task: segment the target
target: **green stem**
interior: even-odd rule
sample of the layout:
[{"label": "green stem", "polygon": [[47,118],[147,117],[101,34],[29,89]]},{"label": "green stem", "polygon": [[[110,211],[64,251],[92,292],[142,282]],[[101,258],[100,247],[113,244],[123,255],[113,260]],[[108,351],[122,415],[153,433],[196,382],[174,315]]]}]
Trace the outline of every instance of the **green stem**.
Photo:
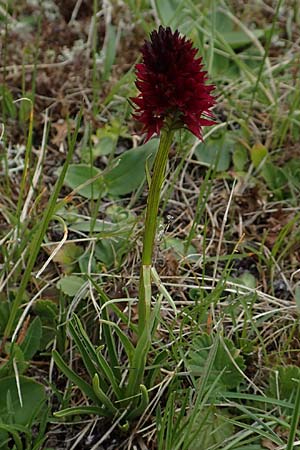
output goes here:
[{"label": "green stem", "polygon": [[145,275],[150,273],[154,245],[156,232],[158,211],[160,199],[160,195],[163,182],[165,178],[165,173],[169,150],[173,139],[174,131],[170,128],[162,129],[161,134],[160,141],[154,164],[151,182],[149,189],[143,241],[142,264],[140,272],[139,289],[139,323],[138,325],[139,337],[141,336],[145,327],[149,323],[151,295],[151,284],[149,279],[145,279]]}]

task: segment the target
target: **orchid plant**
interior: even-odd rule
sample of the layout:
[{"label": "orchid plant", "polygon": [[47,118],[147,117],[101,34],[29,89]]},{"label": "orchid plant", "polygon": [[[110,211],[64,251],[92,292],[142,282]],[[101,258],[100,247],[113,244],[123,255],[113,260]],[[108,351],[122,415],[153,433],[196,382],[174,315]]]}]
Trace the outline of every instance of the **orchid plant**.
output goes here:
[{"label": "orchid plant", "polygon": [[[137,330],[132,324],[132,330],[137,332],[137,345],[133,345],[129,338],[117,325],[110,322],[106,308],[103,309],[103,333],[107,349],[108,361],[101,353],[102,348],[95,349],[76,315],[72,318],[70,324],[70,332],[81,354],[83,361],[92,380],[91,385],[81,379],[63,360],[57,352],[53,353],[54,360],[60,368],[86,395],[91,400],[92,405],[65,409],[55,414],[60,417],[73,414],[88,413],[106,416],[118,416],[125,424],[142,414],[148,404],[148,390],[151,386],[145,386],[145,367],[159,312],[159,301],[151,310],[152,293],[151,286],[155,272],[153,266],[153,252],[155,244],[156,229],[162,185],[165,179],[169,152],[176,130],[184,128],[192,132],[198,139],[202,140],[202,127],[214,125],[213,115],[210,110],[216,101],[210,93],[215,89],[213,85],[206,84],[208,74],[203,70],[202,57],[196,57],[197,49],[193,47],[192,41],[180,35],[179,31],[172,32],[170,27],[165,28],[161,26],[150,34],[150,40],[145,42],[142,48],[143,62],[136,65],[138,96],[131,99],[135,106],[134,118],[142,124],[146,142],[155,134],[161,136],[149,184],[149,189],[145,220],[142,257],[140,272],[138,307],[138,323]],[[116,333],[127,355],[129,364],[127,383],[122,375],[115,344],[115,337],[112,330]],[[96,284],[94,285],[104,306],[109,300]],[[114,310],[124,321],[123,313]]]}]

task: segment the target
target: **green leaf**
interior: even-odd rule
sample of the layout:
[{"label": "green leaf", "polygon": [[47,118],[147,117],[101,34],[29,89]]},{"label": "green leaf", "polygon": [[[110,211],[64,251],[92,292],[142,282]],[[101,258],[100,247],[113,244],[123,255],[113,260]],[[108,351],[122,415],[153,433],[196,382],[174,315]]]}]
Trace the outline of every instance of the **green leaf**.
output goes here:
[{"label": "green leaf", "polygon": [[204,142],[199,143],[195,150],[195,155],[200,163],[208,167],[217,165],[216,170],[219,171],[223,171],[228,170],[230,165],[231,153],[235,144],[232,134],[228,132],[221,135],[221,137],[211,138]]},{"label": "green leaf", "polygon": [[264,450],[266,449],[262,447],[258,444],[248,444],[250,445],[246,445],[241,447],[236,447],[235,450]]},{"label": "green leaf", "polygon": [[70,332],[79,350],[86,368],[88,371],[91,378],[93,379],[96,372],[101,373],[105,376],[106,380],[101,379],[102,384],[106,386],[106,381],[110,384],[118,399],[122,397],[122,391],[119,385],[118,380],[115,376],[114,372],[114,368],[111,367],[106,360],[102,355],[98,348],[98,352],[94,347],[85,331],[81,322],[77,316],[74,313],[69,323]]},{"label": "green leaf", "polygon": [[104,59],[103,68],[104,68],[103,73],[103,80],[107,80],[110,74],[111,68],[114,62],[116,53],[117,43],[117,37],[116,28],[114,25],[108,24],[107,29],[106,43]]},{"label": "green leaf", "polygon": [[109,223],[103,220],[99,219],[97,219],[94,223],[93,219],[88,218],[87,220],[78,222],[72,224],[72,230],[75,230],[85,232],[90,232],[92,225],[93,227],[93,232],[98,232],[100,237],[102,234],[108,234],[113,231],[119,228],[115,224]]},{"label": "green leaf", "polygon": [[77,245],[73,242],[68,242],[62,246],[56,254],[53,259],[54,262],[58,262],[61,266],[63,270],[64,273],[68,273],[74,271],[74,266],[78,261],[83,252],[83,249],[78,245]]},{"label": "green leaf", "polygon": [[9,376],[15,373],[15,368],[14,370],[13,362],[15,362],[17,366],[18,371],[21,375],[27,368],[29,364],[25,360],[23,352],[18,344],[14,343],[15,344],[7,343],[6,346],[6,353],[9,354],[9,358],[2,363],[0,367],[0,378]]},{"label": "green leaf", "polygon": [[237,278],[234,278],[233,280],[234,282],[243,286],[245,286],[252,289],[255,289],[257,284],[257,281],[254,275],[247,271],[245,271],[242,275]]},{"label": "green leaf", "polygon": [[143,385],[140,385],[140,393],[141,395],[140,402],[136,409],[132,410],[128,415],[126,418],[129,420],[131,420],[140,416],[141,416],[146,409],[149,403],[149,396],[147,388]]},{"label": "green leaf", "polygon": [[57,318],[59,313],[57,304],[50,300],[44,299],[46,300],[39,300],[35,303],[34,308],[34,310],[35,314],[39,316],[42,321],[43,325],[44,324],[50,325],[48,324],[54,325],[56,324]]},{"label": "green leaf", "polygon": [[54,416],[59,418],[62,417],[66,417],[74,415],[86,415],[84,414],[90,415],[94,415],[107,417],[111,415],[105,410],[103,408],[91,406],[80,406],[78,407],[72,407],[61,410],[54,413]]},{"label": "green leaf", "polygon": [[158,145],[158,139],[151,139],[149,142],[139,147],[127,151],[121,155],[116,162],[116,165],[111,170],[104,174],[104,179],[108,193],[114,196],[125,195],[137,189],[145,180],[145,166],[146,160],[150,166],[153,161]]},{"label": "green leaf", "polygon": [[108,155],[112,153],[114,149],[116,144],[116,140],[108,136],[101,138],[100,140],[96,147],[92,149],[93,155],[94,159],[98,156]]},{"label": "green leaf", "polygon": [[[236,365],[242,370],[245,368],[244,361],[239,352],[231,341],[225,338],[224,339],[224,344],[232,357],[230,358],[226,350],[220,341],[219,343],[215,358],[213,362],[212,367],[208,376],[208,384],[211,385],[219,375],[218,385],[222,389],[227,389],[236,388],[242,382],[243,378],[242,374],[237,369],[231,360],[233,359]],[[191,344],[191,348],[188,353],[187,366],[193,376],[202,376],[206,361],[209,354],[209,351],[213,344],[213,338],[211,335],[203,334],[204,335],[194,338]]]},{"label": "green leaf", "polygon": [[57,282],[57,287],[62,290],[65,294],[69,296],[74,297],[83,286],[85,284],[85,280],[81,277],[73,275],[69,275],[62,278]]},{"label": "green leaf", "polygon": [[[221,11],[217,11],[214,18],[211,16],[211,20],[215,20],[216,28],[226,43],[230,45],[232,49],[239,49],[253,44],[251,37],[242,30],[236,30],[236,25],[234,21],[226,14]],[[251,33],[258,39],[264,38],[265,31],[261,29],[257,29],[255,30],[251,30]]]},{"label": "green leaf", "polygon": [[199,430],[199,433],[197,433],[196,437],[190,445],[188,450],[201,450],[209,448],[215,446],[220,448],[226,439],[234,435],[234,426],[226,420],[225,421],[224,417],[228,417],[226,411],[219,409],[215,408],[211,408],[209,412],[205,410],[198,415],[194,421],[192,429],[192,432]]},{"label": "green leaf", "polygon": [[275,367],[273,371],[270,376],[269,387],[272,397],[278,398],[278,393],[281,400],[291,400],[295,395],[297,388],[297,382],[293,380],[300,380],[300,369],[298,366],[291,365],[287,366],[283,366]]},{"label": "green leaf", "polygon": [[[100,170],[98,168],[91,166],[87,164],[71,164],[68,168],[64,181],[64,184],[71,188],[72,190],[76,190],[78,194],[86,198],[91,199],[96,199],[103,194],[104,190],[103,177]],[[95,177],[98,177],[94,181],[90,181]]]},{"label": "green leaf", "polygon": [[[177,15],[175,15],[175,12],[180,4],[180,0],[166,0],[162,1],[160,0],[156,0],[155,3],[156,9],[161,21],[163,25],[170,25]],[[181,3],[183,3],[182,0]]]},{"label": "green leaf", "polygon": [[300,160],[294,158],[289,161],[284,165],[282,169],[290,185],[295,188],[299,190],[300,188]]},{"label": "green leaf", "polygon": [[2,334],[4,330],[9,316],[10,308],[10,303],[7,301],[2,301],[2,298],[0,301],[0,328],[1,334]]},{"label": "green leaf", "polygon": [[259,143],[257,143],[251,148],[250,152],[252,164],[253,164],[256,169],[267,156],[268,155],[268,151],[266,147],[263,145]]},{"label": "green leaf", "polygon": [[1,85],[0,86],[0,97],[2,97],[2,102],[3,113],[7,115],[11,118],[14,119],[16,116],[16,107],[13,101],[13,97],[10,90],[3,84]]},{"label": "green leaf", "polygon": [[53,358],[55,363],[68,379],[74,383],[88,398],[93,401],[97,404],[98,402],[99,404],[98,399],[93,390],[91,385],[90,385],[86,382],[78,375],[71,369],[69,367],[64,361],[63,359],[55,349],[52,353]]},{"label": "green leaf", "polygon": [[284,172],[281,168],[276,166],[272,163],[270,162],[266,162],[268,163],[265,163],[262,169],[261,174],[263,177],[268,187],[278,198],[282,198],[283,193],[282,190],[287,184],[287,180],[288,181]]},{"label": "green leaf", "polygon": [[42,323],[40,318],[36,317],[30,325],[26,333],[25,339],[24,340],[20,346],[21,350],[22,349],[25,360],[27,361],[31,359],[39,349],[42,335]]},{"label": "green leaf", "polygon": [[[20,389],[22,398],[23,406],[21,406],[17,388],[16,380],[15,376],[11,376],[0,379],[0,420],[5,423],[12,423],[22,425],[28,425],[36,418],[39,408],[44,401],[46,401],[46,396],[44,388],[41,384],[29,378],[22,376],[19,377]],[[9,396],[9,402],[8,399],[8,394]]]},{"label": "green leaf", "polygon": [[[250,45],[254,43],[253,42],[251,38],[245,32],[240,30],[241,31],[233,31],[221,32],[222,35],[226,42],[230,45],[232,49],[239,49]],[[264,31],[259,29],[255,30],[251,30],[251,32],[256,38],[260,39],[265,36],[264,35]]]},{"label": "green leaf", "polygon": [[43,350],[47,348],[50,342],[54,339],[57,334],[57,321],[59,316],[58,312],[58,308],[57,304],[50,300],[44,299],[46,300],[38,300],[35,304],[33,308],[35,314],[40,318],[42,325],[42,334],[40,342],[40,350]]},{"label": "green leaf", "polygon": [[113,265],[118,266],[121,262],[123,256],[126,252],[129,246],[128,237],[124,236],[120,236],[112,239],[103,239],[98,242],[95,247],[95,256],[97,260],[102,262],[107,268],[111,268]]},{"label": "green leaf", "polygon": [[25,122],[25,121],[29,120],[33,103],[30,102],[33,101],[33,96],[32,92],[26,92],[23,100],[19,102],[19,118],[21,122]]},{"label": "green leaf", "polygon": [[236,147],[233,153],[233,159],[234,167],[236,171],[244,171],[246,165],[248,161],[248,154],[246,148],[241,145],[240,145]]},{"label": "green leaf", "polygon": [[112,415],[116,414],[118,411],[117,409],[103,391],[100,386],[99,378],[98,374],[95,374],[92,381],[93,385],[93,389],[98,398],[102,404],[106,407],[108,411],[110,411]]},{"label": "green leaf", "polygon": [[198,260],[200,258],[196,255],[197,251],[196,249],[191,243],[188,248],[186,252],[185,248],[185,244],[183,240],[178,238],[166,237],[163,241],[163,245],[165,249],[173,249],[176,255],[180,260],[185,254],[188,259],[190,254],[191,255],[195,255],[190,257],[190,259]]}]

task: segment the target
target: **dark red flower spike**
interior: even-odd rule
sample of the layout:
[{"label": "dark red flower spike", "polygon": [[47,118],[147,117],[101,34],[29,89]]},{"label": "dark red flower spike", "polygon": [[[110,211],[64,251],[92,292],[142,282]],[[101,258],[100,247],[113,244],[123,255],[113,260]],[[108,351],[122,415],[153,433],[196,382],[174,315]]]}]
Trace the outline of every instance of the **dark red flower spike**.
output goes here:
[{"label": "dark red flower spike", "polygon": [[145,41],[142,49],[143,59],[142,63],[136,65],[137,80],[136,85],[140,92],[138,96],[132,99],[136,106],[134,118],[143,124],[143,132],[147,132],[146,141],[150,139],[154,133],[159,134],[161,129],[166,123],[173,128],[188,128],[197,138],[202,139],[202,127],[215,124],[210,108],[215,104],[215,99],[210,93],[214,89],[214,85],[206,85],[207,73],[203,71],[202,58],[196,58],[197,49],[193,48],[193,42],[180,34],[177,30],[173,33],[170,27],[164,28],[160,26],[158,31],[153,31],[150,36],[150,41]]}]

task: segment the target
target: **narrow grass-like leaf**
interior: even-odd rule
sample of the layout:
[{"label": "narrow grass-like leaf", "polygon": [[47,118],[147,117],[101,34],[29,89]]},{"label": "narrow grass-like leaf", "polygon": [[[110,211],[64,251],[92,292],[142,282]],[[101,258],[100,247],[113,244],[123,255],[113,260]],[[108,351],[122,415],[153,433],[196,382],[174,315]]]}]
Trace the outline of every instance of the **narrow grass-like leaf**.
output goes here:
[{"label": "narrow grass-like leaf", "polygon": [[97,292],[102,300],[103,304],[106,308],[106,304],[108,305],[117,316],[129,329],[135,333],[137,333],[137,326],[130,321],[128,316],[121,311],[118,307],[118,306],[114,304],[100,287],[92,278],[93,277],[88,277],[90,281],[91,281]]},{"label": "narrow grass-like leaf", "polygon": [[[253,434],[266,439],[270,441],[275,443],[280,446],[284,444],[282,440],[277,436],[279,435],[275,436],[272,432],[272,434],[270,434],[265,431],[261,429],[263,425],[250,425],[246,423],[236,420],[229,418],[224,417],[224,421],[225,420],[237,427],[251,431]],[[274,425],[274,423],[271,419],[267,425],[270,426]]]},{"label": "narrow grass-like leaf", "polygon": [[[118,381],[115,377],[114,372],[100,352],[96,350],[87,335],[78,317],[74,314],[70,322],[70,331],[72,328],[72,336],[81,352],[84,361],[88,369],[92,379],[93,379],[95,372],[101,371],[104,376],[105,376],[107,385],[112,387],[118,399],[123,398],[122,391],[119,387]],[[93,365],[96,368],[91,376]]]},{"label": "narrow grass-like leaf", "polygon": [[23,300],[26,289],[31,276],[31,272],[33,268],[50,221],[55,211],[57,205],[56,204],[57,199],[62,187],[66,172],[71,160],[74,151],[81,120],[82,113],[80,113],[76,121],[76,127],[72,139],[69,136],[69,141],[68,152],[61,172],[48,202],[48,205],[44,213],[39,227],[35,235],[30,244],[28,255],[28,259],[26,263],[25,270],[23,275],[15,298],[13,303],[8,322],[7,322],[2,343],[2,347],[6,340],[11,334],[12,329],[19,307]]},{"label": "narrow grass-like leaf", "polygon": [[112,65],[113,65],[115,59],[117,44],[117,38],[116,27],[113,25],[109,24],[106,33],[107,33],[105,41],[106,43],[106,48],[103,50],[105,51],[103,69],[103,81],[107,80],[110,74]]},{"label": "narrow grass-like leaf", "polygon": [[[121,372],[119,368],[120,364],[115,344],[114,338],[112,334],[112,326],[108,322],[109,320],[107,308],[102,308],[102,314],[103,318],[102,327],[104,338],[105,344],[106,344],[110,362],[115,377],[120,381],[121,379]],[[100,296],[102,307],[107,300],[107,295],[106,297],[101,289],[98,290],[98,286],[91,277],[90,279],[93,285],[97,290]],[[129,351],[128,343],[125,338],[126,349]],[[119,326],[115,326],[115,330],[119,330]],[[122,337],[126,337],[121,331]]]},{"label": "narrow grass-like leaf", "polygon": [[[101,323],[106,324],[110,327],[114,329],[120,340],[128,357],[129,361],[130,362],[131,362],[133,357],[134,351],[134,347],[132,343],[126,335],[119,327],[116,323],[109,321],[107,321],[101,320]],[[114,367],[111,369],[115,370],[115,368],[120,368],[118,367]],[[119,366],[119,363],[117,363],[117,366]]]},{"label": "narrow grass-like leaf", "polygon": [[169,354],[169,352],[165,349],[158,353],[157,353],[152,363],[147,376],[145,384],[151,388],[155,383],[155,381],[164,361],[165,361]]},{"label": "narrow grass-like leaf", "polygon": [[94,415],[106,417],[110,417],[110,413],[102,408],[90,406],[82,406],[78,407],[73,407],[67,408],[53,413],[54,416],[59,418],[62,417],[66,417],[74,415]]},{"label": "narrow grass-like leaf", "polygon": [[286,450],[293,450],[294,446],[294,442],[296,434],[300,416],[300,380],[296,380],[298,384],[297,389],[296,397],[294,407],[291,423],[290,429],[287,446],[286,445]]},{"label": "narrow grass-like leaf", "polygon": [[81,355],[84,364],[89,374],[92,380],[94,376],[99,369],[97,366],[97,355],[96,350],[93,345],[90,341],[79,319],[74,313],[69,323],[70,334],[74,340],[77,347]]},{"label": "narrow grass-like leaf", "polygon": [[23,447],[22,441],[18,433],[18,431],[23,432],[28,432],[28,430],[24,427],[21,428],[23,429],[18,429],[19,427],[14,426],[16,425],[11,425],[1,424],[0,422],[0,430],[2,430],[12,435],[13,438],[15,443],[15,449],[18,450],[24,450]]},{"label": "narrow grass-like leaf", "polygon": [[128,420],[132,420],[140,416],[145,410],[149,403],[149,397],[147,388],[143,385],[140,385],[140,393],[141,397],[140,402],[137,407],[130,412],[126,417]]},{"label": "narrow grass-like leaf", "polygon": [[250,394],[234,392],[222,392],[222,397],[223,397],[227,399],[239,399],[245,401],[243,400],[255,401],[280,407],[284,408],[293,409],[294,405],[291,403],[281,400],[275,398],[265,397],[255,394]]},{"label": "narrow grass-like leaf", "polygon": [[115,414],[119,412],[118,411],[106,394],[103,391],[100,386],[99,378],[98,374],[95,374],[93,378],[93,388],[95,393],[98,398],[103,404],[111,413],[111,414]]},{"label": "narrow grass-like leaf", "polygon": [[157,286],[158,289],[173,309],[175,316],[177,316],[177,309],[175,304],[171,296],[164,285],[163,284],[155,268],[153,266],[151,269],[151,275],[153,280]]},{"label": "narrow grass-like leaf", "polygon": [[148,326],[144,328],[143,334],[139,337],[137,345],[135,349],[132,364],[129,369],[130,371],[128,380],[127,389],[126,395],[128,398],[139,393],[140,385],[144,384],[143,381],[146,362],[147,357],[151,344],[151,333],[149,336],[149,331],[153,334],[156,328],[157,319],[160,309],[160,300],[157,300],[154,310],[152,311]]},{"label": "narrow grass-like leaf", "polygon": [[53,350],[52,355],[55,362],[59,369],[64,373],[66,377],[76,385],[86,396],[97,404],[98,402],[99,404],[98,398],[94,392],[92,386],[90,385],[86,382],[79,376],[67,365],[59,354],[56,350]]}]

